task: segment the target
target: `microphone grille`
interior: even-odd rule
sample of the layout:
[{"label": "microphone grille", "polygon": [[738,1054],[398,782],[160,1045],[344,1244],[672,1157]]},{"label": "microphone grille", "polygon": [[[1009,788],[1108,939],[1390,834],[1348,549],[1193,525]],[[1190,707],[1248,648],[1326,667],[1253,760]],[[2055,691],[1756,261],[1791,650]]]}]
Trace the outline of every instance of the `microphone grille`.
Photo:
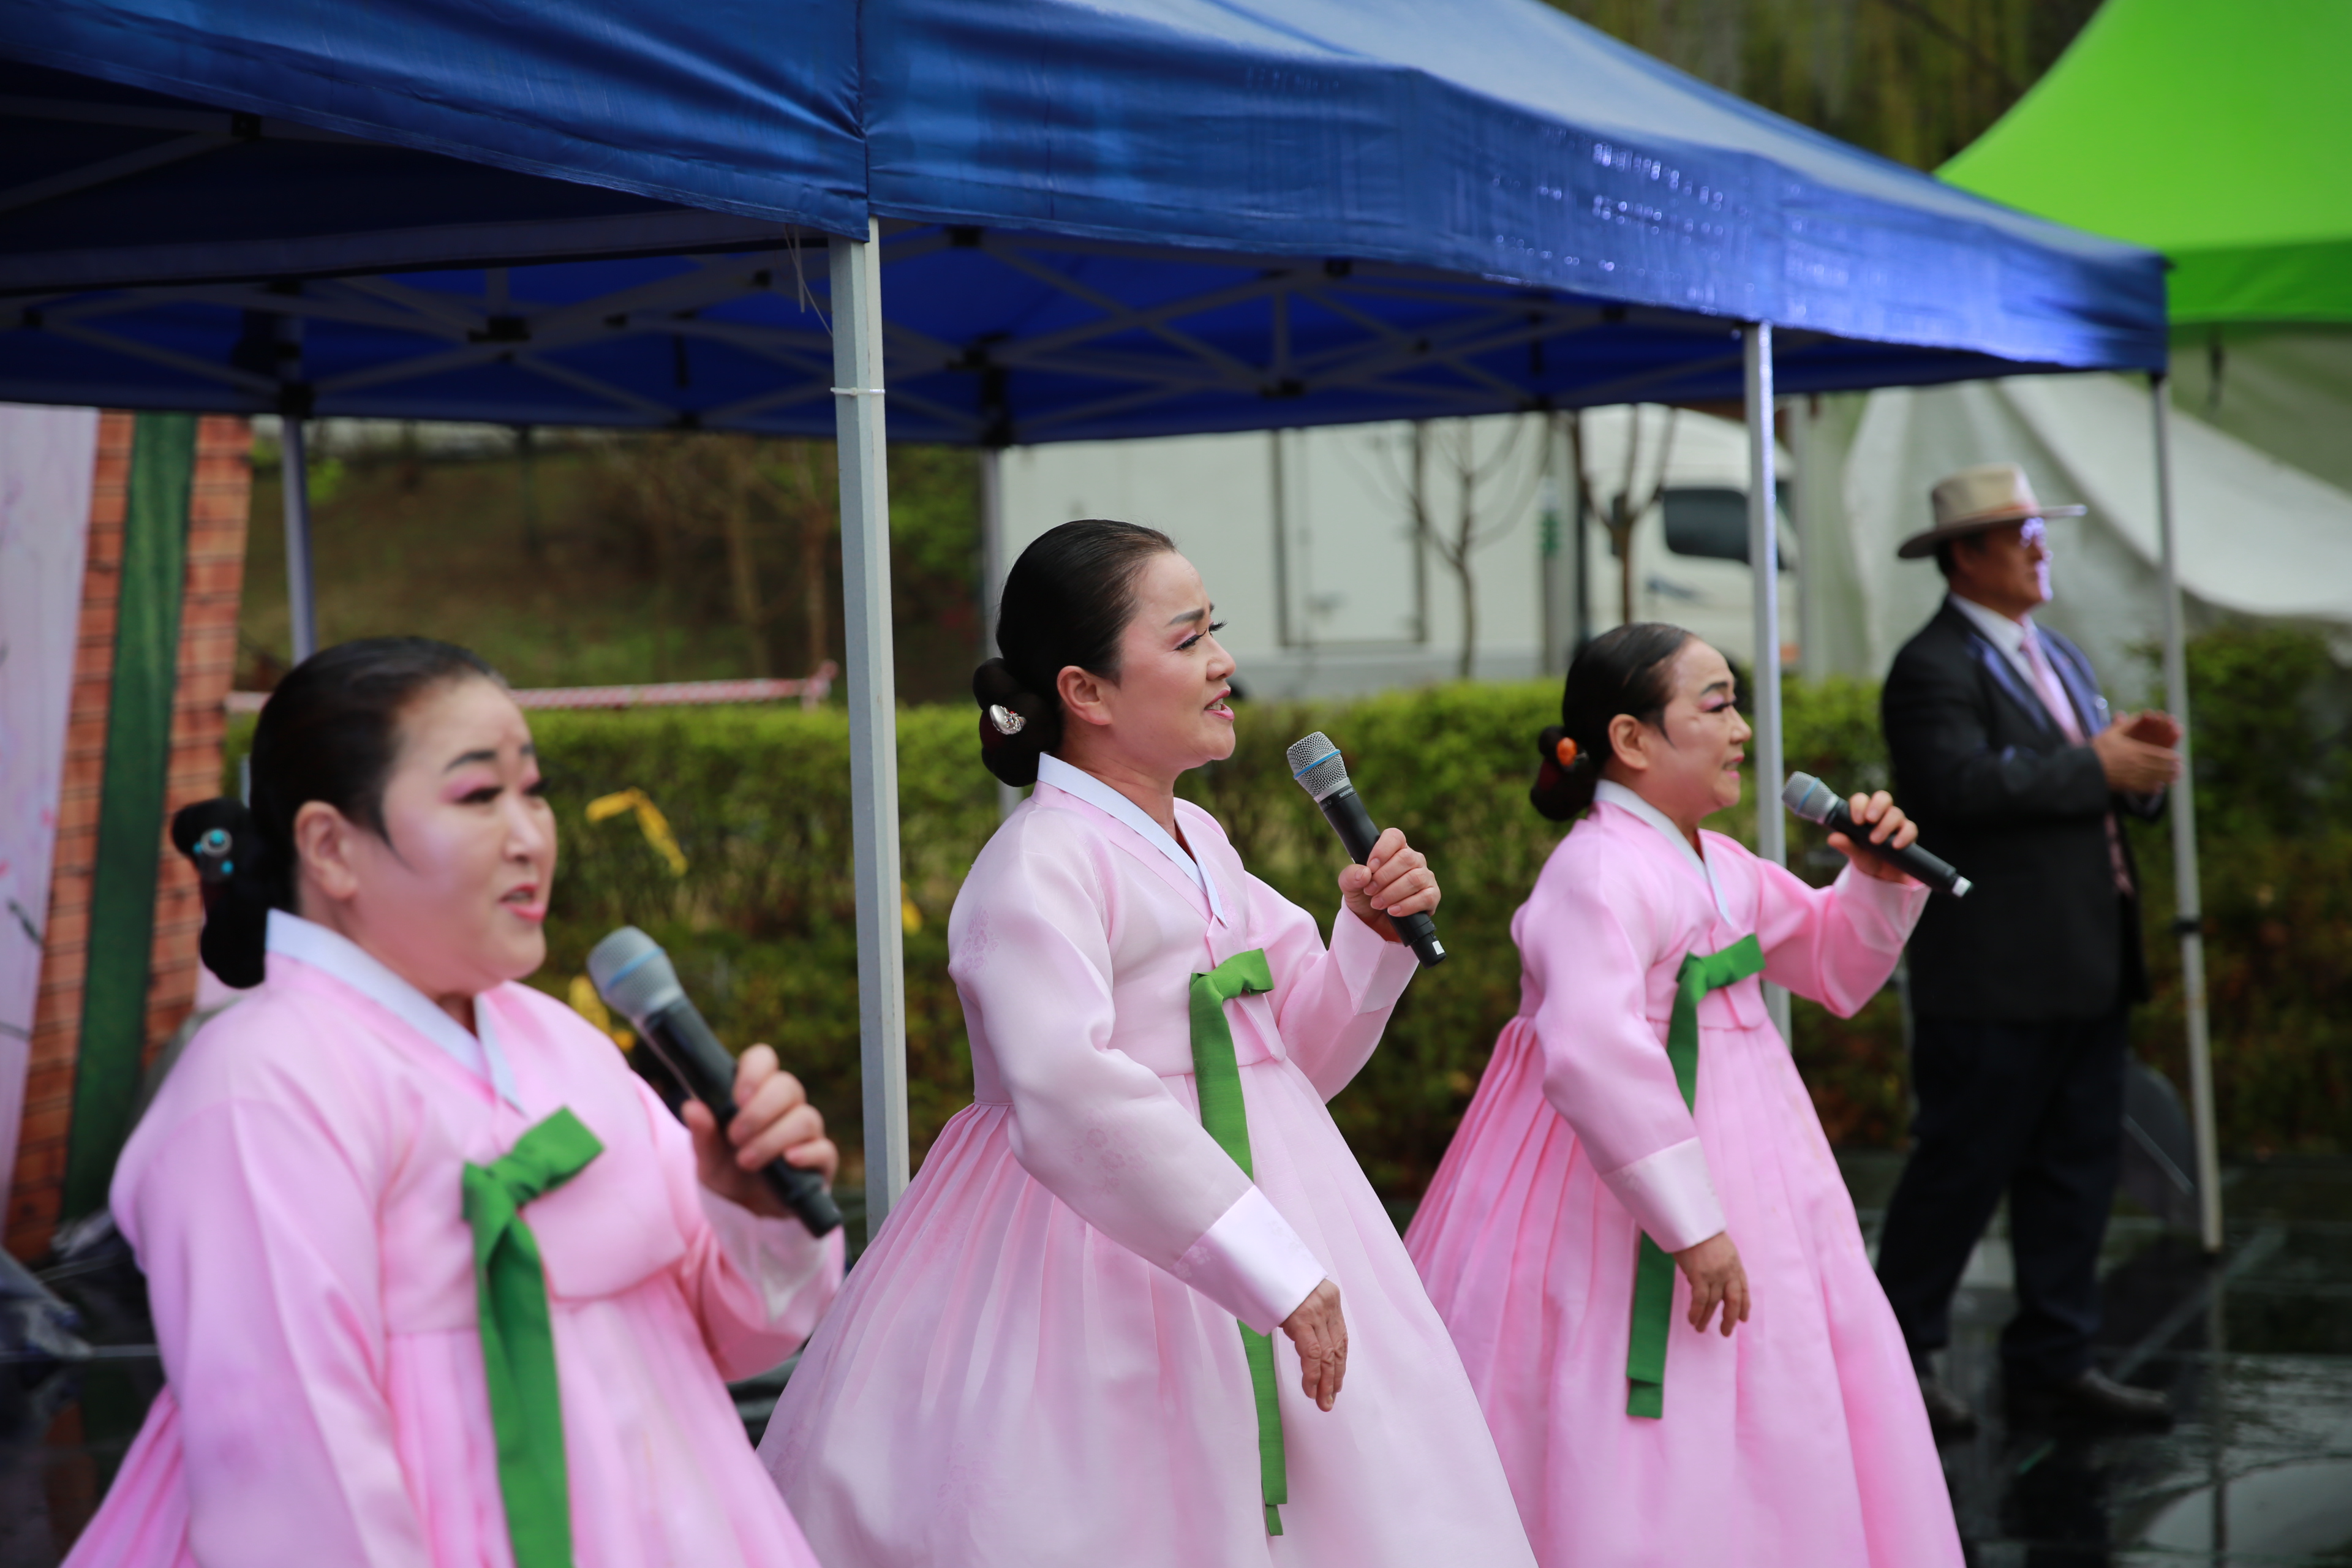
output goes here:
[{"label": "microphone grille", "polygon": [[1818,824],[1825,821],[1837,798],[1833,791],[1812,775],[1801,772],[1790,773],[1782,792],[1784,806],[1800,818]]},{"label": "microphone grille", "polygon": [[1324,732],[1315,731],[1288,746],[1286,757],[1294,776],[1311,797],[1319,802],[1349,784],[1346,767],[1338,749]]},{"label": "microphone grille", "polygon": [[642,1029],[644,1018],[684,996],[672,963],[656,942],[638,928],[626,925],[606,935],[589,953],[586,967],[590,980],[605,1004]]}]

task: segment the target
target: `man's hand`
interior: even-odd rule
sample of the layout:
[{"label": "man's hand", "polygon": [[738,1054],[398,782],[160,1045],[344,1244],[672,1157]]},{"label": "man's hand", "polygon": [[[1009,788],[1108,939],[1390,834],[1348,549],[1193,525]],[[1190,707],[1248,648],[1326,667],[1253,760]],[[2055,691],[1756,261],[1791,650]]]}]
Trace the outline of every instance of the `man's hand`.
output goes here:
[{"label": "man's hand", "polygon": [[1344,1378],[1348,1348],[1348,1333],[1341,1310],[1339,1287],[1326,1278],[1280,1327],[1293,1342],[1301,1360],[1303,1390],[1325,1413],[1332,1409]]},{"label": "man's hand", "polygon": [[2162,789],[2180,777],[2181,759],[2176,748],[2182,732],[2179,721],[2158,710],[2123,714],[2089,742],[2099,759],[2110,790],[2125,795],[2148,795]]},{"label": "man's hand", "polygon": [[2169,750],[2177,750],[2185,729],[2175,717],[2160,710],[2149,710],[2124,716],[2116,722],[2130,738]]}]

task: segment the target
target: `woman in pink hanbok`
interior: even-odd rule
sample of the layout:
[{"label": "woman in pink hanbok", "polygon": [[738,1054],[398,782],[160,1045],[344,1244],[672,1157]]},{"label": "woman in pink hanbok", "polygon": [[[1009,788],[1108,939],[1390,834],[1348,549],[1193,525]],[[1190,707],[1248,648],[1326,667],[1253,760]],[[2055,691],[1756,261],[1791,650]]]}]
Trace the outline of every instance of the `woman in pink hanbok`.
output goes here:
[{"label": "woman in pink hanbok", "polygon": [[1231,660],[1218,645],[1202,579],[1162,534],[1095,521],[1053,529],[1026,550],[1003,587],[997,658],[975,677],[984,761],[1003,781],[1035,784],[976,860],[950,916],[951,962],[973,1053],[975,1104],[950,1121],[797,1367],[760,1448],[827,1568],[1235,1568],[1264,1564],[1533,1567],[1510,1495],[1462,1366],[1395,1234],[1324,1107],[1367,1059],[1416,963],[1386,918],[1435,908],[1439,891],[1421,856],[1391,829],[1363,867],[1348,867],[1328,950],[1311,917],[1247,873],[1213,817],[1173,795],[1181,773],[1232,752]]},{"label": "woman in pink hanbok", "polygon": [[751,1173],[776,1156],[830,1173],[836,1159],[818,1116],[764,1046],[746,1051],[734,1090],[740,1112],[723,1134],[698,1104],[683,1127],[635,1078],[611,1040],[563,1005],[516,982],[540,966],[556,839],[527,724],[502,684],[470,653],[423,639],[382,638],[326,649],[291,671],[265,707],[253,741],[251,815],[225,801],[183,814],[191,847],[217,878],[201,947],[208,966],[247,994],[196,1033],[122,1152],[111,1209],[144,1269],[166,1381],[70,1568],[366,1564],[378,1568],[813,1568],[815,1562],[747,1442],[722,1381],[776,1365],[802,1342],[839,1285],[841,1237],[812,1238]]},{"label": "woman in pink hanbok", "polygon": [[[1560,727],[1545,731],[1534,804],[1557,820],[1591,809],[1557,847],[1512,926],[1523,960],[1522,999],[1405,1239],[1479,1394],[1538,1560],[1549,1568],[1935,1568],[1961,1562],[1952,1509],[1905,1344],[1871,1269],[1853,1206],[1804,1086],[1764,1005],[1767,980],[1849,1016],[1884,984],[1927,894],[1837,834],[1850,864],[1829,889],[1815,889],[1698,823],[1738,800],[1746,725],[1722,655],[1677,627],[1633,624],[1602,636],[1580,654],[1567,679]],[[1916,831],[1884,794],[1851,802],[1874,841],[1908,843]]]}]

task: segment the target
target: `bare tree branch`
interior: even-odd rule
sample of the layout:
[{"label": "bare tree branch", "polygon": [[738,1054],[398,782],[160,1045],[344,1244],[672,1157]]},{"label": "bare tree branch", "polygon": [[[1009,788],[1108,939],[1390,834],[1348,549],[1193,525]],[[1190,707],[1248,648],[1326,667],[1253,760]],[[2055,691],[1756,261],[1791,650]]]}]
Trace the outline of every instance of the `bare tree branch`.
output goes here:
[{"label": "bare tree branch", "polygon": [[1981,69],[1991,76],[2009,98],[2014,100],[2023,91],[2007,68],[1919,0],[1879,0],[1890,10],[1906,17],[1953,47]]}]

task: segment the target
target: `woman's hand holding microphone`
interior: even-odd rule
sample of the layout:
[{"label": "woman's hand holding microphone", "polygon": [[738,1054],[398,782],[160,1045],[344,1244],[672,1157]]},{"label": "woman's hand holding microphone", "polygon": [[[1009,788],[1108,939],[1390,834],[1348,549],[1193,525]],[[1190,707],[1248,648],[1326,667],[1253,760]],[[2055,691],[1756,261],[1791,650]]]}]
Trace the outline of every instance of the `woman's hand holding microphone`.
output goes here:
[{"label": "woman's hand holding microphone", "polygon": [[1391,943],[1402,941],[1389,917],[1434,913],[1443,894],[1423,854],[1409,846],[1402,830],[1391,826],[1381,834],[1365,863],[1343,868],[1338,878],[1347,909]]},{"label": "woman's hand holding microphone", "polygon": [[824,1131],[823,1115],[810,1103],[800,1080],[782,1069],[773,1048],[764,1044],[751,1046],[739,1058],[732,1093],[739,1110],[722,1138],[712,1111],[698,1100],[688,1099],[680,1112],[693,1137],[701,1184],[745,1209],[771,1217],[790,1218],[791,1214],[759,1172],[779,1156],[794,1167],[820,1172],[830,1184],[837,1170],[840,1154]]}]

